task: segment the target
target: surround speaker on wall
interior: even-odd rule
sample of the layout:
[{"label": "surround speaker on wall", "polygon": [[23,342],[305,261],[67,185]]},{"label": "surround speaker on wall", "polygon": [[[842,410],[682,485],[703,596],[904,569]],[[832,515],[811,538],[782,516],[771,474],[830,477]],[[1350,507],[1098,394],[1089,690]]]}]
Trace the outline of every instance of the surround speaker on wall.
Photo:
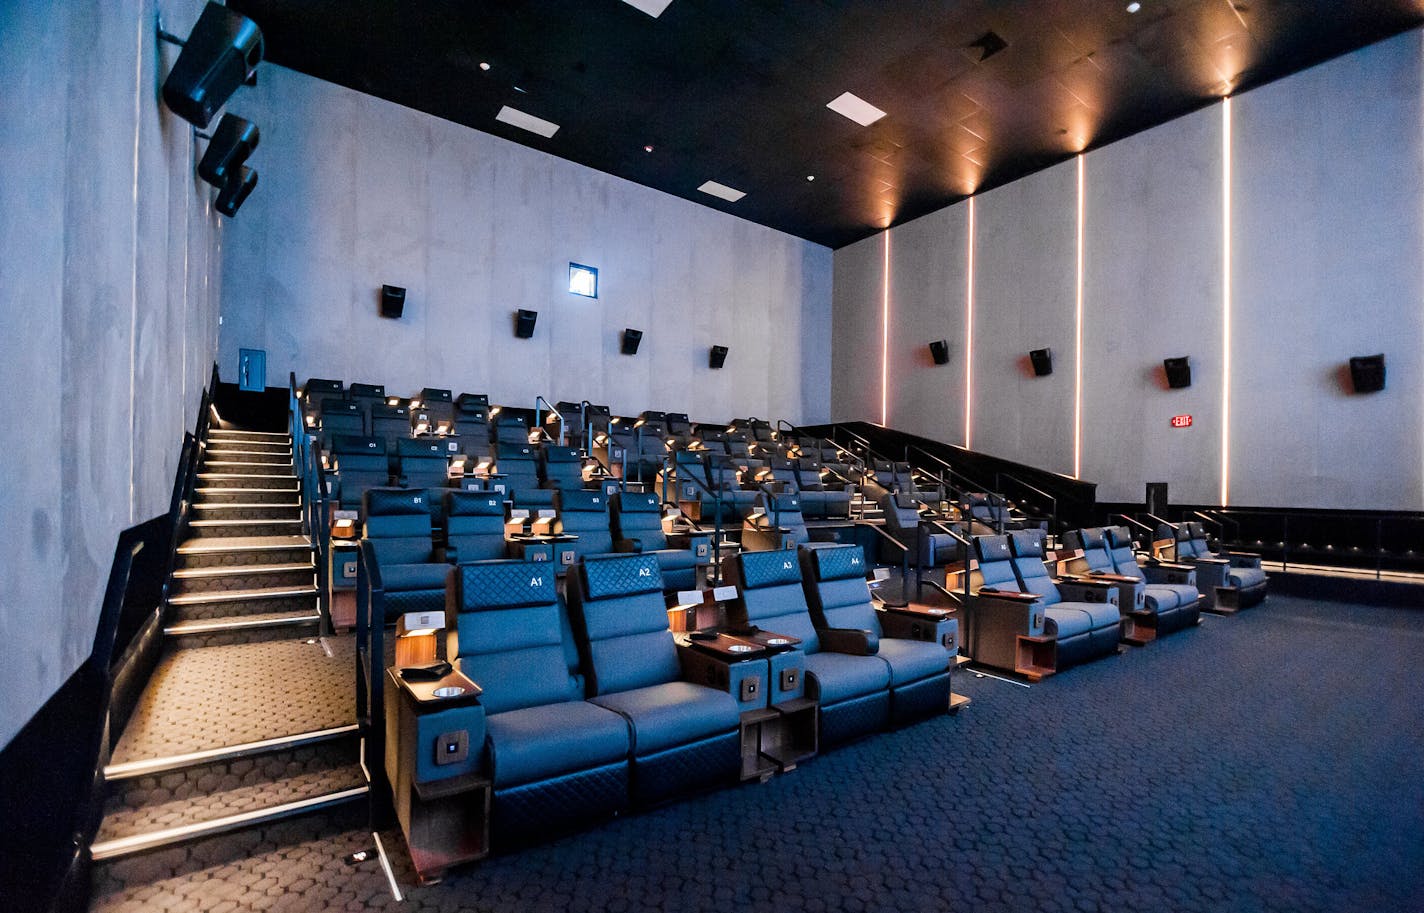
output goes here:
[{"label": "surround speaker on wall", "polygon": [[1350,357],[1349,366],[1353,388],[1356,393],[1369,393],[1382,391],[1385,387],[1386,374],[1385,367],[1385,357],[1382,353],[1375,355]]},{"label": "surround speaker on wall", "polygon": [[200,128],[206,128],[213,116],[240,86],[252,77],[263,55],[263,40],[261,31],[253,21],[218,3],[208,2],[183,47],[178,59],[163,85],[162,94],[167,106],[185,120]]},{"label": "surround speaker on wall", "polygon": [[1035,376],[1048,376],[1053,373],[1051,348],[1043,348],[1029,351],[1029,356]]},{"label": "surround speaker on wall", "polygon": [[220,214],[229,217],[234,216],[245,200],[256,186],[258,178],[257,172],[245,166],[238,166],[229,176],[216,198],[215,207]]},{"label": "surround speaker on wall", "polygon": [[728,352],[728,347],[719,345],[713,345],[710,350],[709,357],[709,367],[712,369],[721,369],[725,362]]},{"label": "surround speaker on wall", "polygon": [[380,305],[380,315],[385,318],[398,319],[402,316],[406,295],[406,288],[387,285],[383,285],[381,290]]},{"label": "surround speaker on wall", "polygon": [[1188,357],[1182,357],[1164,359],[1163,364],[1169,388],[1186,388],[1191,386],[1191,371]]},{"label": "surround speaker on wall", "polygon": [[534,333],[537,311],[522,309],[517,310],[515,325],[515,337],[527,339],[532,337]]},{"label": "surround speaker on wall", "polygon": [[937,340],[929,343],[929,348],[934,365],[944,365],[948,363],[949,359],[949,352],[947,340]]},{"label": "surround speaker on wall", "polygon": [[639,330],[629,328],[625,328],[622,335],[621,346],[621,353],[625,355],[636,355],[643,333]]},{"label": "surround speaker on wall", "polygon": [[231,114],[224,114],[210,140],[198,167],[198,174],[202,179],[215,187],[223,189],[231,176],[248,158],[258,145],[260,132],[257,126],[246,120]]}]

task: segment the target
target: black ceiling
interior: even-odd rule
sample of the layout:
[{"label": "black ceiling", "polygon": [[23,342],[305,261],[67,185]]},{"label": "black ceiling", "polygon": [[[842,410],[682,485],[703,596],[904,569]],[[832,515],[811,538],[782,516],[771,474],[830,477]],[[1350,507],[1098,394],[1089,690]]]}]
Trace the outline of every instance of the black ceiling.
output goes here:
[{"label": "black ceiling", "polygon": [[[835,248],[1100,145],[1182,115],[1228,92],[1237,93],[1424,22],[1424,8],[1415,0],[1147,0],[1132,14],[1125,0],[840,0],[673,0],[658,19],[618,0],[228,0],[262,27],[270,61],[527,145]],[[887,112],[882,120],[863,128],[825,106],[847,90]],[[503,104],[561,125],[549,140],[494,120]],[[696,190],[709,179],[746,192],[740,202],[728,203]]]}]

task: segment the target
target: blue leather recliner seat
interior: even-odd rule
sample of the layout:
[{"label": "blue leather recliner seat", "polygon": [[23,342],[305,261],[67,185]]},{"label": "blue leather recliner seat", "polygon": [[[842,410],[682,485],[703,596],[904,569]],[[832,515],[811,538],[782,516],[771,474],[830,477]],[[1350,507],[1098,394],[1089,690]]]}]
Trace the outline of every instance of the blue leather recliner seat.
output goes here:
[{"label": "blue leather recliner seat", "polygon": [[1023,591],[1039,595],[1057,639],[1058,669],[1062,669],[1116,652],[1122,633],[1121,617],[1114,588],[1055,581],[1044,563],[1044,535],[1039,529],[1017,531],[1009,536],[1013,557],[1012,561]]},{"label": "blue leather recliner seat", "polygon": [[663,530],[662,505],[657,495],[646,493],[619,492],[611,496],[611,516],[615,547],[618,551],[651,554],[657,558],[665,586],[672,590],[690,590],[696,586],[698,566],[710,563],[710,538],[702,535],[675,535],[671,537]]},{"label": "blue leather recliner seat", "polygon": [[733,622],[800,639],[799,649],[805,654],[806,696],[819,701],[821,746],[836,744],[883,729],[890,719],[892,674],[889,662],[875,655],[879,637],[860,629],[818,630],[808,606],[798,554],[791,551],[740,552],[727,566],[727,581],[737,587],[738,596],[727,608]]},{"label": "blue leather recliner seat", "polygon": [[363,496],[368,489],[388,486],[390,482],[386,441],[380,439],[354,435],[338,435],[331,443],[329,458],[331,470],[328,474],[328,496],[336,496],[340,510],[362,510]]},{"label": "blue leather recliner seat", "polygon": [[[1143,582],[1143,608],[1156,614],[1156,633],[1161,634],[1170,633],[1200,623],[1201,598],[1196,583],[1195,570],[1187,567],[1158,564],[1144,568],[1138,560],[1130,531],[1122,525],[1101,529],[1102,545],[1100,554],[1105,552],[1111,563],[1103,569],[1124,576],[1133,577]],[[1085,556],[1090,551],[1085,543]]]},{"label": "blue leather recliner seat", "polygon": [[445,559],[450,563],[462,563],[505,558],[507,554],[505,535],[505,503],[497,493],[455,490],[444,493],[446,528]]},{"label": "blue leather recliner seat", "polygon": [[848,544],[801,548],[800,559],[810,615],[819,632],[837,629],[867,631],[878,645],[873,655],[887,664],[890,672],[890,722],[900,724],[947,711],[949,705],[951,664],[955,656],[927,629],[928,639],[912,639],[903,635],[908,634],[912,623],[876,609],[866,582],[867,563],[861,546]]},{"label": "blue leather recliner seat", "polygon": [[585,685],[565,612],[559,603],[552,566],[514,561],[464,563],[454,570],[447,613],[448,654],[463,672],[484,690],[480,699],[487,718],[483,768],[493,783],[491,838],[501,846],[544,837],[549,831],[616,813],[629,806],[631,731],[622,715],[585,700]]},{"label": "blue leather recliner seat", "polygon": [[431,493],[423,489],[372,488],[363,493],[364,517],[363,537],[370,542],[378,566],[381,585],[385,595],[385,622],[407,612],[443,611],[445,604],[445,586],[448,567],[435,549],[430,504]]},{"label": "blue leather recliner seat", "polygon": [[1229,610],[1248,607],[1259,603],[1266,597],[1267,577],[1258,555],[1230,552],[1215,553],[1211,551],[1205,528],[1199,521],[1180,522],[1168,533],[1174,542],[1173,557],[1176,561],[1192,565],[1198,570],[1198,585],[1208,607]]},{"label": "blue leather recliner seat", "polygon": [[654,803],[686,791],[736,782],[741,770],[739,726],[741,709],[736,697],[726,691],[682,680],[678,652],[668,627],[661,576],[655,556],[629,554],[585,558],[570,571],[567,581],[568,604],[591,702],[623,715],[633,736],[633,800],[639,804]]}]

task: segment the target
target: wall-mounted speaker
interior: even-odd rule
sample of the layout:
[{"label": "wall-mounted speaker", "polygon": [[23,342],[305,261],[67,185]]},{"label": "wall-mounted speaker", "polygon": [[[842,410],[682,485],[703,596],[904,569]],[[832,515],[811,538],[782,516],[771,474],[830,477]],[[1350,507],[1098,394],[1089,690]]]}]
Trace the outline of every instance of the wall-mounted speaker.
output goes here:
[{"label": "wall-mounted speaker", "polygon": [[231,174],[239,166],[245,162],[258,145],[260,132],[257,126],[246,120],[231,114],[224,114],[210,140],[198,167],[199,176],[214,187],[223,188]]},{"label": "wall-mounted speaker", "polygon": [[176,63],[164,82],[162,95],[168,107],[185,120],[200,128],[206,128],[213,116],[240,86],[252,76],[263,55],[263,38],[260,30],[253,21],[218,3],[208,2],[184,45]]},{"label": "wall-mounted speaker", "polygon": [[1351,379],[1355,393],[1369,393],[1382,391],[1385,387],[1385,357],[1382,353],[1375,355],[1350,357],[1349,362]]},{"label": "wall-mounted speaker", "polygon": [[1163,361],[1166,376],[1169,388],[1186,388],[1191,386],[1191,371],[1188,357],[1168,358]]},{"label": "wall-mounted speaker", "polygon": [[518,309],[515,322],[515,337],[527,339],[532,337],[534,333],[537,311],[522,309]]},{"label": "wall-mounted speaker", "polygon": [[1029,351],[1029,356],[1035,376],[1049,376],[1053,373],[1051,348],[1043,348]]},{"label": "wall-mounted speaker", "polygon": [[712,369],[721,369],[725,362],[728,352],[728,347],[719,345],[713,345],[710,350],[709,357],[709,367]]},{"label": "wall-mounted speaker", "polygon": [[937,340],[929,343],[929,348],[933,361],[935,365],[944,365],[948,363],[949,359],[948,340]]},{"label": "wall-mounted speaker", "polygon": [[387,285],[382,285],[380,300],[380,316],[392,319],[398,319],[402,317],[406,296],[406,288]]},{"label": "wall-mounted speaker", "polygon": [[245,200],[256,186],[258,178],[257,172],[245,166],[237,166],[236,170],[230,173],[228,179],[218,194],[215,204],[216,210],[226,217],[234,216]]},{"label": "wall-mounted speaker", "polygon": [[635,355],[638,349],[643,333],[642,331],[629,328],[625,328],[622,335],[621,344],[621,353],[625,355]]}]

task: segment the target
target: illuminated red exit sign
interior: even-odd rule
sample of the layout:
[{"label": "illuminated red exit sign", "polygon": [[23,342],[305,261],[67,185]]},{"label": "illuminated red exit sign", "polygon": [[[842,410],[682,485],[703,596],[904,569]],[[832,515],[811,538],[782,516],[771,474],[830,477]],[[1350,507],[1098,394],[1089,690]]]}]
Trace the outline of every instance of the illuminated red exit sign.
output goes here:
[{"label": "illuminated red exit sign", "polygon": [[1173,428],[1186,428],[1191,426],[1193,422],[1193,417],[1189,414],[1175,415],[1170,419],[1170,423]]}]

